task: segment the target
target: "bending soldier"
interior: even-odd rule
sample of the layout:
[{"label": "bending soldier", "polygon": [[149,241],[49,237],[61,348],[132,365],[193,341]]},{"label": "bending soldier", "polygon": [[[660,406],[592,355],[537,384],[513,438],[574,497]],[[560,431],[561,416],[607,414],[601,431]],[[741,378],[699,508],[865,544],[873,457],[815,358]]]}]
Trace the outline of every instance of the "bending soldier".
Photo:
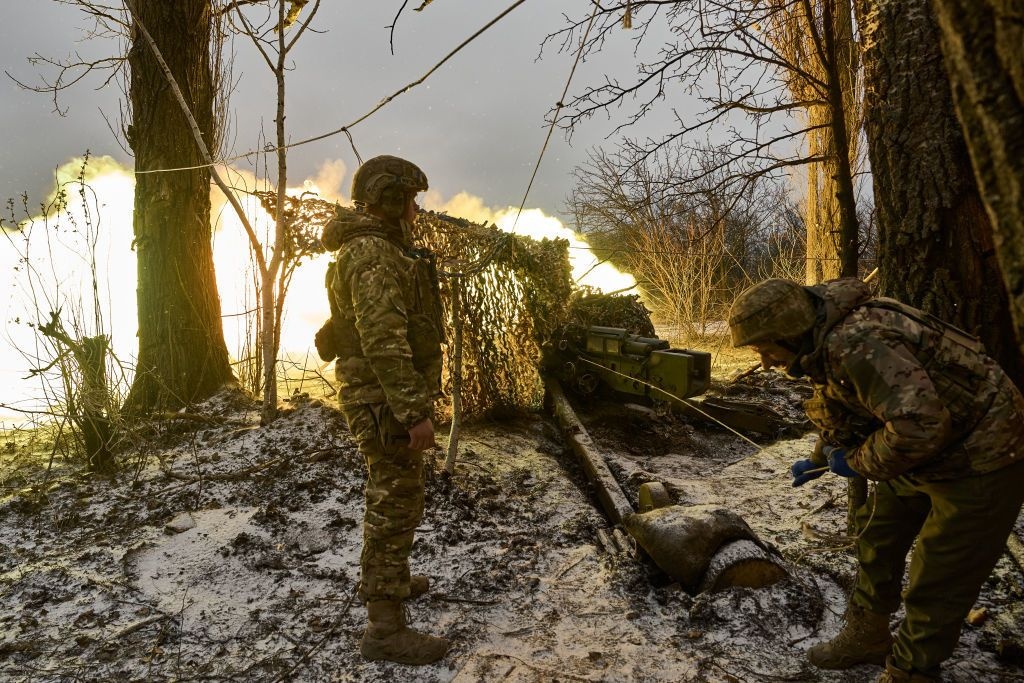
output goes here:
[{"label": "bending soldier", "polygon": [[[859,474],[877,483],[866,504],[857,510],[859,572],[841,632],[830,641],[811,648],[809,661],[822,668],[841,669],[868,662],[886,665],[879,681],[938,681],[940,664],[952,654],[964,619],[1000,555],[1024,501],[1024,398],[998,365],[986,355],[977,339],[919,310],[891,299],[872,298],[867,286],[857,279],[842,279],[806,288],[788,280],[771,279],[749,288],[734,301],[729,320],[734,346],[752,346],[761,356],[763,367],[783,366],[791,376],[807,376],[815,383],[815,397],[804,406],[822,433],[816,456],[793,464],[794,487],[830,471],[847,477]],[[898,609],[907,555],[916,538],[904,597],[906,612],[894,639],[889,630],[889,616]]]},{"label": "bending soldier", "polygon": [[433,400],[440,395],[442,332],[436,273],[431,253],[413,248],[409,231],[418,211],[415,194],[428,188],[426,175],[413,163],[391,156],[379,156],[365,162],[354,175],[352,193],[356,211],[341,209],[325,229],[321,239],[328,251],[338,251],[336,265],[328,277],[333,310],[327,336],[335,356],[341,408],[367,465],[360,593],[368,607],[368,622],[360,646],[365,658],[420,665],[439,660],[450,646],[447,640],[407,628],[402,603],[428,591],[428,578],[410,574],[408,559],[424,506],[423,450],[435,445],[432,418]]}]

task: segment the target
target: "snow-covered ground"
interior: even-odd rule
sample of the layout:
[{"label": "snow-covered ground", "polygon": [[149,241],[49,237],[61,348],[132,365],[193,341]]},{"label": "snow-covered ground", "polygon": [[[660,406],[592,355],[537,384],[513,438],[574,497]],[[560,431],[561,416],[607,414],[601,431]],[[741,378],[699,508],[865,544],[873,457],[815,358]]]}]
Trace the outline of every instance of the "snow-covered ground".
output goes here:
[{"label": "snow-covered ground", "polygon": [[[738,511],[764,540],[778,547],[790,566],[790,578],[766,590],[734,589],[691,597],[636,557],[606,555],[595,534],[607,525],[581,472],[549,417],[539,413],[465,428],[456,475],[447,478],[434,467],[427,485],[427,513],[414,547],[413,568],[432,577],[432,593],[408,605],[412,625],[451,637],[454,648],[441,663],[417,669],[362,661],[357,650],[366,610],[355,598],[362,519],[363,466],[336,408],[320,401],[296,396],[278,421],[261,429],[256,407],[228,393],[190,411],[216,419],[217,425],[189,419],[166,420],[129,455],[115,482],[87,477],[58,461],[47,482],[18,443],[6,449],[0,494],[0,680],[423,681],[873,681],[879,669],[867,666],[843,673],[820,672],[805,662],[804,651],[837,631],[853,572],[853,557],[837,545],[845,521],[843,483],[827,476],[798,490],[789,488],[788,464],[808,451],[812,441],[799,434],[758,447],[722,431],[670,418],[656,421],[605,402],[581,407],[580,413],[629,496],[643,480],[661,479],[681,503],[721,502]],[[1005,557],[979,599],[990,618],[980,627],[968,626],[946,674],[949,681],[1024,680],[1024,669],[992,653],[999,646],[1012,656],[1012,639],[1023,631],[1021,572]],[[760,376],[742,391],[793,406],[799,397],[782,383]]]}]

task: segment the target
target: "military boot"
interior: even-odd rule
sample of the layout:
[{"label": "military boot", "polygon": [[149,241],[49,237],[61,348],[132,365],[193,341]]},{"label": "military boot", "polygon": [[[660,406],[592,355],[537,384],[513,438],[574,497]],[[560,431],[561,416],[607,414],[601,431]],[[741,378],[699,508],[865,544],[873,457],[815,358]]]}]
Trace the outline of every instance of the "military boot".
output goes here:
[{"label": "military boot", "polygon": [[449,640],[421,633],[407,627],[402,602],[398,600],[371,601],[367,604],[368,612],[368,623],[361,641],[361,653],[368,661],[385,660],[407,665],[423,665],[432,663],[442,658],[449,648]]},{"label": "military boot", "polygon": [[894,639],[889,630],[888,615],[875,613],[851,604],[846,612],[844,628],[831,640],[813,647],[808,651],[808,660],[817,667],[827,669],[845,669],[864,663],[884,665]]},{"label": "military boot", "polygon": [[[410,576],[410,594],[404,599],[409,600],[414,600],[428,593],[430,586],[430,582],[429,577],[422,575],[414,574]],[[358,602],[365,605],[365,600],[361,592],[358,595]]]},{"label": "military boot", "polygon": [[936,683],[941,679],[918,672],[909,672],[899,668],[894,664],[891,657],[887,657],[885,664],[885,670],[877,679],[876,683]]}]

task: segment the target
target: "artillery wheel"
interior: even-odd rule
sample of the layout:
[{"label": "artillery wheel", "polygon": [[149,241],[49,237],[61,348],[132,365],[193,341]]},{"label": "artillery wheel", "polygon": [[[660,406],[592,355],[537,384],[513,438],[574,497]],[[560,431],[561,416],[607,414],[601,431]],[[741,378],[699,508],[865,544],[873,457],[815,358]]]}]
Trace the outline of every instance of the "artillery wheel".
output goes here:
[{"label": "artillery wheel", "polygon": [[767,551],[751,540],[741,539],[724,544],[713,556],[704,575],[699,592],[709,591],[713,592],[731,587],[761,588],[774,584],[787,576],[787,572]]},{"label": "artillery wheel", "polygon": [[600,385],[600,381],[598,377],[591,373],[585,373],[578,376],[576,382],[576,388],[579,393],[585,396],[589,395],[595,392]]},{"label": "artillery wheel", "polygon": [[664,485],[660,482],[655,481],[645,483],[640,486],[638,495],[639,499],[639,508],[641,513],[648,512],[652,510],[673,505],[674,502]]}]

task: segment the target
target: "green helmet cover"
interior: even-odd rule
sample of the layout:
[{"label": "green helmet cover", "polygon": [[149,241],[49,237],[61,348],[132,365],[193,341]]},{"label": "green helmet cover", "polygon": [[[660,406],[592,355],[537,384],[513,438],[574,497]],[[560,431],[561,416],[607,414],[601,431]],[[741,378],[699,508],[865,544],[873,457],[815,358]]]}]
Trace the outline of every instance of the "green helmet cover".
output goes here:
[{"label": "green helmet cover", "polygon": [[352,187],[352,198],[357,207],[377,206],[383,209],[385,214],[393,218],[401,217],[408,197],[417,193],[428,189],[427,177],[420,168],[411,162],[401,158],[387,155],[382,155],[370,159],[361,165],[354,175]]},{"label": "green helmet cover", "polygon": [[791,280],[774,278],[763,281],[746,289],[735,300],[730,311],[728,321],[734,348],[761,342],[792,338],[804,333],[814,325],[816,314],[810,297],[804,287]]}]

